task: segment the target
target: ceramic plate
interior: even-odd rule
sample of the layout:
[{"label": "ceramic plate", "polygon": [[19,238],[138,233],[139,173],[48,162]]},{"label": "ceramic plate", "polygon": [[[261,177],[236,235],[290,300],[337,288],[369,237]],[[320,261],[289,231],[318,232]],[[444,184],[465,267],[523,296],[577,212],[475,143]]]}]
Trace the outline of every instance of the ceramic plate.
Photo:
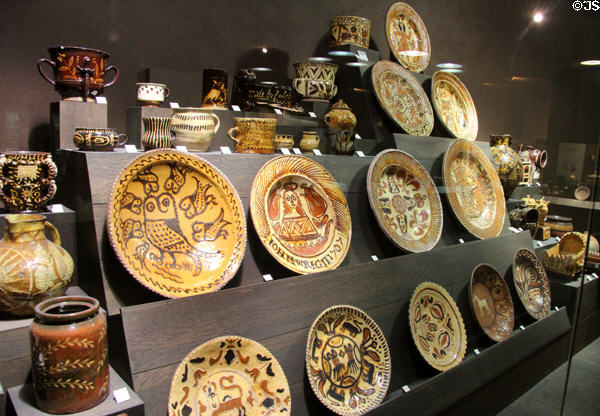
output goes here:
[{"label": "ceramic plate", "polygon": [[321,402],[331,410],[340,415],[352,416],[364,414],[378,406],[384,399],[389,385],[391,374],[391,359],[388,345],[378,325],[363,310],[347,305],[337,305],[323,311],[313,323],[310,329],[306,347],[306,367],[309,381],[314,392]]},{"label": "ceramic plate", "polygon": [[383,60],[376,63],[372,69],[372,82],[374,91],[381,106],[394,121],[405,131],[409,134],[419,136],[428,136],[433,129],[434,119],[432,107],[423,89],[417,79],[400,65],[389,61]]},{"label": "ceramic plate", "polygon": [[171,384],[168,409],[169,415],[197,416],[202,415],[243,415],[248,416],[287,415],[291,414],[291,395],[286,377],[276,358],[263,346],[256,341],[236,336],[226,336],[213,339],[197,347],[184,358],[174,373]]},{"label": "ceramic plate", "polygon": [[464,84],[454,74],[442,71],[438,71],[433,75],[432,82],[431,95],[433,106],[438,117],[447,130],[451,133],[453,137],[471,140],[475,140],[478,132],[478,119],[474,103],[472,98]]},{"label": "ceramic plate", "polygon": [[118,257],[128,271],[146,287],[166,297],[180,297],[218,290],[234,276],[240,265],[245,252],[246,234],[244,211],[240,198],[230,182],[219,170],[204,160],[193,155],[172,150],[159,149],[145,153],[130,162],[121,172],[113,185],[107,217],[108,234],[112,245]]},{"label": "ceramic plate", "polygon": [[483,239],[498,236],[502,230],[505,217],[505,203],[503,190],[498,176],[492,164],[479,147],[470,141],[459,139],[454,141],[444,155],[443,162],[443,177],[448,199],[454,213],[469,232],[478,238]]},{"label": "ceramic plate", "polygon": [[514,257],[513,264],[513,277],[516,290],[519,297],[523,305],[529,314],[534,318],[538,320],[543,318],[549,313],[551,305],[550,287],[548,279],[544,268],[533,252],[524,248],[517,251]]},{"label": "ceramic plate", "polygon": [[444,288],[437,284],[430,282],[422,282],[415,290],[411,299],[409,314],[409,322],[413,339],[420,353],[431,366],[441,371],[449,370],[461,362],[466,352],[467,340],[466,332],[462,317],[456,303]]},{"label": "ceramic plate", "polygon": [[334,178],[322,166],[308,158],[301,156],[281,156],[272,159],[262,166],[255,178],[252,187],[250,201],[251,216],[259,238],[272,256],[284,266],[298,273],[313,273],[337,268],[346,256],[351,238],[351,222],[349,209],[344,194]]},{"label": "ceramic plate", "polygon": [[424,24],[420,17],[407,3],[397,2],[391,6],[387,13],[386,24],[387,37],[390,48],[402,66],[414,72],[423,72],[428,66],[431,54],[431,47],[428,33]]},{"label": "ceramic plate", "polygon": [[422,252],[432,249],[440,239],[443,223],[443,216],[440,198],[433,180],[428,172],[418,161],[408,154],[400,150],[390,149],[381,152],[374,158],[370,165],[367,176],[367,188],[370,205],[380,226],[388,237],[400,248],[409,252]]},{"label": "ceramic plate", "polygon": [[508,286],[498,271],[488,264],[480,264],[473,270],[469,287],[469,296],[471,300],[472,310],[484,333],[493,340],[498,342],[507,339],[512,333],[515,321],[514,307]]}]

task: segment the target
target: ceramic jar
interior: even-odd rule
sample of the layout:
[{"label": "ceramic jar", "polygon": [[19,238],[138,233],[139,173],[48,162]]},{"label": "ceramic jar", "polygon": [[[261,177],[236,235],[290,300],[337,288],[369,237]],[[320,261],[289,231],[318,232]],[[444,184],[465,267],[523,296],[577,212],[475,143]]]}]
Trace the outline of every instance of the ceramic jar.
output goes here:
[{"label": "ceramic jar", "polygon": [[37,407],[44,412],[58,414],[80,412],[94,407],[104,401],[109,392],[109,373],[106,314],[100,309],[98,300],[85,296],[66,296],[46,300],[35,307],[35,317],[30,327],[30,335],[33,387]]},{"label": "ceramic jar", "polygon": [[229,138],[236,142],[235,151],[239,153],[260,153],[269,154],[274,152],[274,142],[277,119],[271,118],[254,118],[234,117],[234,127],[228,130],[228,134]]},{"label": "ceramic jar", "polygon": [[320,138],[316,131],[302,131],[302,137],[299,143],[299,147],[302,153],[313,153],[313,150],[318,148],[320,142]]},{"label": "ceramic jar", "polygon": [[336,150],[338,154],[343,155],[352,155],[354,150],[354,131],[350,130],[339,130],[336,134]]},{"label": "ceramic jar", "polygon": [[164,84],[146,82],[142,83],[136,83],[137,89],[137,101],[140,106],[153,107],[159,107],[170,94],[169,88]]},{"label": "ceramic jar", "polygon": [[504,191],[505,198],[508,199],[515,189],[523,179],[524,170],[518,153],[510,147],[512,139],[511,135],[505,134],[503,135],[490,135],[490,141],[492,157],[494,163]]},{"label": "ceramic jar", "polygon": [[203,69],[203,99],[202,106],[205,107],[217,109],[227,109],[227,71],[220,69]]},{"label": "ceramic jar", "polygon": [[356,127],[357,121],[356,117],[349,106],[340,99],[330,107],[332,108],[322,117],[328,128],[349,131],[354,131]]},{"label": "ceramic jar", "polygon": [[0,184],[1,188],[0,197],[11,212],[19,212],[40,211],[52,199],[56,191],[55,179],[57,175],[57,168],[49,153],[20,151],[18,152],[7,152],[0,155]]},{"label": "ceramic jar", "polygon": [[256,83],[256,75],[254,71],[246,69],[242,70],[238,70],[235,74],[233,83],[231,104],[239,106],[241,110],[247,111],[253,108],[257,104],[250,92],[254,87]]},{"label": "ceramic jar", "polygon": [[107,128],[76,128],[73,138],[73,142],[80,150],[89,151],[112,151],[114,147],[122,145],[127,142],[128,138],[125,134],[118,134],[115,129]]},{"label": "ceramic jar", "polygon": [[175,135],[173,144],[186,146],[188,150],[199,151],[203,152],[207,151],[214,137],[220,126],[220,121],[217,115],[205,109],[189,107],[173,108],[173,115],[171,118],[171,130]]},{"label": "ceramic jar", "polygon": [[330,19],[330,47],[340,46],[347,44],[352,44],[367,48],[369,47],[370,35],[370,27],[371,23],[369,19],[353,16],[338,16]]},{"label": "ceramic jar", "polygon": [[170,129],[171,127],[171,118],[167,117],[143,117],[144,131],[142,142],[145,150],[148,150],[160,148],[171,148],[173,140]]},{"label": "ceramic jar", "polygon": [[[71,281],[74,269],[74,263],[68,252],[60,246],[61,242],[59,233],[56,228],[41,215],[31,214],[12,214],[6,216],[6,223],[5,234],[0,243],[0,312],[14,316],[33,316],[33,309],[36,304],[48,298],[62,295]],[[52,241],[46,239],[45,231],[49,231]]]},{"label": "ceramic jar", "polygon": [[[117,81],[119,74],[118,67],[106,65],[109,54],[101,50],[72,46],[61,46],[47,49],[52,59],[41,58],[38,62],[38,69],[43,78],[54,86],[64,100],[83,101],[94,101],[95,96],[102,93],[104,89],[112,85]],[[50,65],[53,69],[53,77],[49,77],[41,68],[44,63]],[[110,71],[114,71],[114,78],[109,82],[104,84],[104,75]]]},{"label": "ceramic jar", "polygon": [[330,101],[337,93],[337,87],[335,84],[335,77],[338,69],[338,65],[331,63],[310,61],[306,62],[295,63],[294,65],[297,77],[293,81],[293,88],[302,96],[304,101]]},{"label": "ceramic jar", "polygon": [[281,134],[276,134],[275,138],[274,145],[275,150],[279,150],[283,148],[292,149],[294,144],[294,137],[293,135]]}]

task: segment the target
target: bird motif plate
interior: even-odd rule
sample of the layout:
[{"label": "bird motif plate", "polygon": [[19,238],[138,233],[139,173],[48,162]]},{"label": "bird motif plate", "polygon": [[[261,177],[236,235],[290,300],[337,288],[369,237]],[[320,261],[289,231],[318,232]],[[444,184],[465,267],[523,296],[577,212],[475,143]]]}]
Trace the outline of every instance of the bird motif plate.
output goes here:
[{"label": "bird motif plate", "polygon": [[306,348],[306,367],[309,381],[314,393],[324,405],[337,414],[347,416],[361,415],[377,407],[383,400],[388,389],[391,376],[391,358],[388,345],[379,326],[362,310],[348,305],[338,305],[327,309],[318,316],[310,328]]},{"label": "bird motif plate", "polygon": [[255,341],[237,336],[226,336],[213,339],[197,347],[184,358],[173,375],[169,396],[168,416],[230,415],[247,416],[291,415],[291,395],[286,377],[277,359],[262,345]]},{"label": "bird motif plate", "polygon": [[243,206],[233,186],[221,172],[209,163],[191,154],[172,150],[158,149],[143,154],[132,161],[121,171],[112,188],[107,217],[108,236],[118,257],[128,271],[144,286],[166,297],[182,297],[218,290],[234,276],[241,263],[246,248],[246,230]]},{"label": "bird motif plate", "polygon": [[397,2],[392,5],[388,11],[386,21],[386,30],[388,42],[391,50],[402,66],[414,72],[421,72],[425,70],[429,64],[431,53],[431,47],[428,33],[424,24],[420,17],[415,10],[405,3],[401,2]]},{"label": "bird motif plate", "polygon": [[548,278],[544,268],[533,252],[525,248],[516,251],[513,262],[513,274],[514,284],[518,295],[523,305],[528,313],[537,320],[541,319],[549,313],[551,305],[550,287]]},{"label": "bird motif plate", "polygon": [[508,286],[498,271],[488,264],[480,264],[473,270],[469,287],[469,295],[473,312],[485,334],[493,340],[498,342],[507,339],[512,333],[515,321],[514,307]]},{"label": "bird motif plate", "polygon": [[433,76],[432,80],[431,95],[433,106],[438,117],[446,129],[450,132],[453,137],[470,140],[476,140],[478,129],[478,120],[474,102],[470,94],[465,85],[461,82],[457,76],[451,73],[443,71],[437,71]]},{"label": "bird motif plate", "polygon": [[346,256],[351,238],[351,223],[350,214],[345,196],[337,182],[322,166],[305,156],[278,156],[261,167],[253,182],[250,199],[250,209],[254,226],[260,239],[267,250],[276,260],[289,269],[302,274],[318,272],[337,268]]},{"label": "bird motif plate", "polygon": [[408,154],[400,150],[389,149],[381,152],[374,158],[370,165],[367,176],[367,188],[370,205],[380,226],[388,237],[400,248],[409,252],[422,252],[432,249],[440,239],[443,223],[443,217],[441,201],[434,182],[429,173],[418,161]]},{"label": "bird motif plate", "polygon": [[398,64],[385,60],[376,63],[372,69],[372,79],[373,89],[381,106],[392,119],[405,131],[409,134],[419,136],[428,136],[432,131],[434,124],[434,117],[432,108],[426,94],[417,79],[408,71]]},{"label": "bird motif plate", "polygon": [[449,370],[461,362],[466,352],[467,336],[463,320],[458,307],[452,298],[442,286],[431,282],[422,282],[414,291],[409,308],[409,322],[413,339],[417,348],[425,360],[434,368],[441,371]]},{"label": "bird motif plate", "polygon": [[479,147],[472,142],[461,139],[456,139],[445,153],[443,160],[443,177],[446,190],[446,194],[452,209],[458,219],[469,232],[478,238],[483,239],[498,236],[502,230],[505,217],[505,204],[504,195],[501,183],[495,169],[490,161]]}]

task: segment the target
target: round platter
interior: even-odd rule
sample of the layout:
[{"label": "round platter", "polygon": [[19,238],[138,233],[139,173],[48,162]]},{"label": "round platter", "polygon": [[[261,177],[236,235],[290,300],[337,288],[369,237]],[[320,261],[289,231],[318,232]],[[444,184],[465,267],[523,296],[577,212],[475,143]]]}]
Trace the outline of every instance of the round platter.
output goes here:
[{"label": "round platter", "polygon": [[388,237],[400,248],[408,252],[421,252],[430,250],[436,245],[440,238],[443,225],[443,212],[440,198],[433,180],[428,172],[418,161],[408,154],[400,150],[390,149],[381,152],[374,158],[370,165],[367,176],[367,188],[370,205],[380,226]]},{"label": "round platter", "polygon": [[363,310],[347,305],[338,305],[327,309],[318,316],[310,328],[306,348],[306,366],[308,378],[315,394],[323,404],[338,415],[355,416],[364,414],[378,406],[383,400],[388,389],[391,376],[391,358],[388,345],[378,325]]},{"label": "round platter", "polygon": [[253,182],[250,199],[250,207],[253,223],[260,239],[267,250],[276,260],[289,269],[301,274],[312,273],[334,269],[343,261],[347,253],[351,238],[351,225],[350,212],[343,192],[333,177],[322,166],[308,158],[301,156],[281,156],[272,159],[262,166]]},{"label": "round platter", "polygon": [[443,163],[443,177],[446,188],[446,194],[452,209],[456,216],[469,232],[478,238],[483,239],[498,236],[502,230],[505,217],[505,203],[503,190],[498,176],[492,164],[479,147],[470,141],[457,138],[444,154]]},{"label": "round platter", "polygon": [[181,297],[218,290],[234,276],[242,261],[246,246],[246,230],[243,205],[232,184],[219,170],[204,160],[191,154],[170,150],[159,149],[147,152],[130,162],[119,174],[112,188],[107,217],[108,236],[119,259],[130,273],[146,287],[166,297]]},{"label": "round platter", "polygon": [[441,371],[449,370],[461,362],[466,352],[467,340],[466,332],[462,317],[456,303],[444,288],[437,284],[430,282],[422,282],[414,291],[409,308],[409,322],[413,339],[417,348],[425,360],[434,368]]},{"label": "round platter", "polygon": [[414,76],[400,65],[390,61],[383,60],[376,63],[372,69],[372,84],[379,103],[389,116],[405,131],[409,134],[419,136],[428,136],[432,131],[434,124],[434,117],[432,108],[428,98],[420,84]]},{"label": "round platter", "polygon": [[550,286],[545,270],[533,252],[524,248],[517,251],[514,257],[513,264],[513,274],[514,284],[518,295],[524,307],[531,316],[537,320],[541,319],[549,313],[551,305]]},{"label": "round platter", "polygon": [[465,85],[454,74],[443,71],[437,71],[433,76],[432,80],[431,95],[433,106],[438,117],[447,130],[456,138],[460,138],[470,140],[475,140],[478,132],[478,121],[477,114],[473,100]]},{"label": "round platter", "polygon": [[473,270],[469,287],[469,297],[471,301],[472,310],[484,333],[493,340],[497,342],[507,339],[512,333],[515,321],[514,307],[508,286],[498,271],[488,264],[480,264]]},{"label": "round platter", "polygon": [[184,358],[173,375],[169,396],[169,415],[244,415],[248,416],[287,415],[291,414],[291,395],[286,377],[277,359],[263,346],[256,341],[236,336],[226,336],[213,339],[197,347]]},{"label": "round platter", "polygon": [[425,70],[429,64],[431,53],[431,47],[428,33],[424,24],[420,17],[415,10],[405,3],[401,2],[397,2],[392,5],[388,11],[386,21],[386,29],[387,37],[390,48],[402,66],[414,72],[421,72]]}]

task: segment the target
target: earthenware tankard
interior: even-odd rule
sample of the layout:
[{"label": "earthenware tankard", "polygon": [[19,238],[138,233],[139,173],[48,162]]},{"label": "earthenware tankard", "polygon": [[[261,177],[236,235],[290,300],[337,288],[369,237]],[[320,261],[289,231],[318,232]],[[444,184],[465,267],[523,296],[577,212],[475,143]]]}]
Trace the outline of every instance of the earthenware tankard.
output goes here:
[{"label": "earthenware tankard", "polygon": [[234,127],[228,130],[228,135],[232,141],[236,141],[235,151],[239,153],[261,153],[268,154],[274,152],[274,142],[277,119],[273,118],[256,118],[234,117]]}]

